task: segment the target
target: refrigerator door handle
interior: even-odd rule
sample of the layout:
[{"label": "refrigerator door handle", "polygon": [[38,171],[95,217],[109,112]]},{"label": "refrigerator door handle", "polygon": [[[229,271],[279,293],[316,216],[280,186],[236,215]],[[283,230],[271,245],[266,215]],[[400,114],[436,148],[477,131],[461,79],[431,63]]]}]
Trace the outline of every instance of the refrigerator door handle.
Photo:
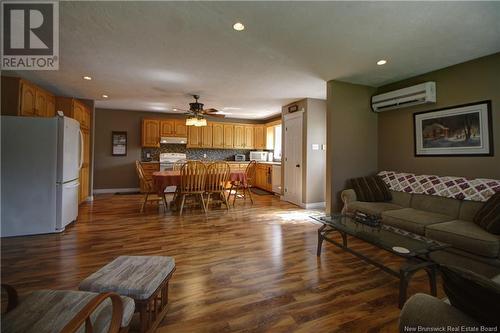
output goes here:
[{"label": "refrigerator door handle", "polygon": [[63,187],[67,189],[72,188],[78,187],[80,186],[79,182],[77,182],[72,185],[66,185]]},{"label": "refrigerator door handle", "polygon": [[84,143],[83,134],[81,130],[79,130],[80,140],[80,158],[79,169],[81,169],[83,165],[84,157]]}]

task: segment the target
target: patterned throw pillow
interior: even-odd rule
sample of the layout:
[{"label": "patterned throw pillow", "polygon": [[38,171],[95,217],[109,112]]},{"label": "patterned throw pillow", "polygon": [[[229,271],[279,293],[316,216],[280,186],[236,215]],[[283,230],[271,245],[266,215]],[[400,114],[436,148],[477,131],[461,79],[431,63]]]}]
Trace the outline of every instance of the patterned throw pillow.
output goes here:
[{"label": "patterned throw pillow", "polygon": [[488,199],[488,200],[475,215],[473,221],[488,232],[499,235],[500,233],[500,192],[498,192]]},{"label": "patterned throw pillow", "polygon": [[377,176],[372,176],[370,177],[364,177],[351,179],[351,183],[352,187],[356,193],[358,201],[371,202],[380,202],[389,201],[393,198],[386,184],[381,177]]}]

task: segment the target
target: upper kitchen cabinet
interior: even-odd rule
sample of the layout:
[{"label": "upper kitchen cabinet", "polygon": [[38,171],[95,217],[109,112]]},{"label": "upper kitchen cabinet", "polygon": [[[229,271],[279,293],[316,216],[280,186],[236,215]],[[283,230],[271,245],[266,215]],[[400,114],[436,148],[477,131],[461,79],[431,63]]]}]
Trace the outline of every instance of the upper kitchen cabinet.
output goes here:
[{"label": "upper kitchen cabinet", "polygon": [[142,132],[141,141],[143,147],[159,147],[160,143],[160,120],[154,119],[142,119]]},{"label": "upper kitchen cabinet", "polygon": [[184,120],[172,119],[163,119],[161,120],[160,121],[160,137],[187,137],[187,128]]},{"label": "upper kitchen cabinet", "polygon": [[224,148],[235,148],[233,144],[233,139],[234,125],[225,124],[223,125],[224,133]]},{"label": "upper kitchen cabinet", "polygon": [[224,148],[224,125],[221,123],[213,123],[212,126],[212,147],[215,148]]},{"label": "upper kitchen cabinet", "polygon": [[193,126],[189,126],[188,129],[188,135],[187,139],[188,139],[187,147],[190,148],[197,148],[202,147],[202,127]]},{"label": "upper kitchen cabinet", "polygon": [[243,148],[246,149],[254,149],[254,126],[252,125],[246,125],[244,128],[244,139]]},{"label": "upper kitchen cabinet", "polygon": [[233,147],[237,149],[243,149],[245,145],[245,126],[243,125],[234,125],[234,132]]},{"label": "upper kitchen cabinet", "polygon": [[213,127],[211,123],[210,123],[206,126],[202,127],[202,135],[201,146],[204,148],[213,148]]},{"label": "upper kitchen cabinet", "polygon": [[266,135],[265,126],[263,125],[256,125],[254,128],[254,148],[257,149],[265,149],[266,147]]},{"label": "upper kitchen cabinet", "polygon": [[187,127],[185,123],[185,120],[181,119],[182,120],[174,120],[175,130],[174,134],[178,137],[187,137]]},{"label": "upper kitchen cabinet", "polygon": [[169,120],[160,120],[160,137],[170,137],[175,135],[175,120],[171,119]]},{"label": "upper kitchen cabinet", "polygon": [[63,112],[65,116],[70,117],[78,121],[81,129],[89,130],[91,127],[91,112],[90,107],[81,101],[77,99],[65,97],[56,97],[56,109]]},{"label": "upper kitchen cabinet", "polygon": [[55,96],[49,92],[24,79],[2,76],[1,96],[2,95],[1,101],[2,113],[4,115],[38,117],[50,117],[55,115]]}]

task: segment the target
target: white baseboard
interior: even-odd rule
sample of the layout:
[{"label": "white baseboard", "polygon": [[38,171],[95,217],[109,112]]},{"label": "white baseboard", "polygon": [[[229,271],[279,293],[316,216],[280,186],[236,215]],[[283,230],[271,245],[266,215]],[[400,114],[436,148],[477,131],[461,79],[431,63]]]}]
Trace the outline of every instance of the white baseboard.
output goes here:
[{"label": "white baseboard", "polygon": [[121,192],[129,193],[132,192],[136,192],[140,191],[140,188],[113,188],[109,189],[94,189],[93,194],[105,194]]},{"label": "white baseboard", "polygon": [[302,206],[303,208],[308,209],[324,208],[326,207],[326,203],[324,202],[315,202],[313,203],[304,203]]}]

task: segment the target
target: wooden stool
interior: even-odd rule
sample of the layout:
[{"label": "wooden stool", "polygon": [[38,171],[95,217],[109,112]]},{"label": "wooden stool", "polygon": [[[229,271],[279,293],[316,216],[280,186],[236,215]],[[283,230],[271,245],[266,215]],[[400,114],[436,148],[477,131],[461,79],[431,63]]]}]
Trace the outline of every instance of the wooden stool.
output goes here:
[{"label": "wooden stool", "polygon": [[173,258],[164,256],[120,256],[82,281],[79,287],[80,290],[99,292],[112,291],[124,296],[132,298],[135,302],[136,312],[139,312],[140,324],[139,330],[141,333],[148,332],[154,332],[167,312],[168,296],[168,283],[175,270],[175,261]]}]

